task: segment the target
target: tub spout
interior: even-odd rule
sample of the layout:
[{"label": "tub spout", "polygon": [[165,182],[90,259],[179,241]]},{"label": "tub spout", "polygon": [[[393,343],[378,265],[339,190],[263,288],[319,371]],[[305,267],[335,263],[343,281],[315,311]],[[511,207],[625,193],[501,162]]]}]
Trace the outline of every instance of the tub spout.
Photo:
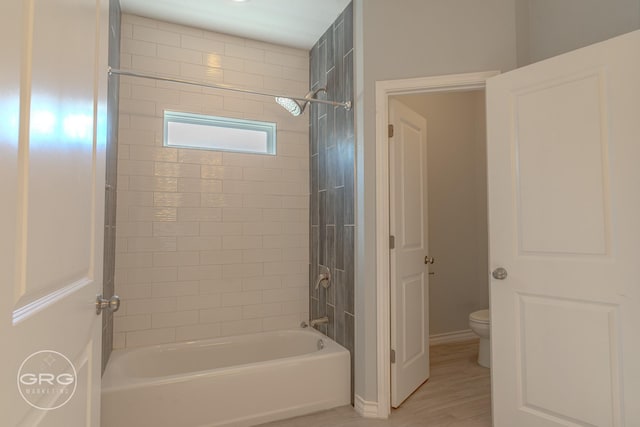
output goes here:
[{"label": "tub spout", "polygon": [[309,326],[313,327],[320,324],[325,324],[329,323],[329,318],[326,316],[321,318],[315,319],[311,319],[309,322]]}]

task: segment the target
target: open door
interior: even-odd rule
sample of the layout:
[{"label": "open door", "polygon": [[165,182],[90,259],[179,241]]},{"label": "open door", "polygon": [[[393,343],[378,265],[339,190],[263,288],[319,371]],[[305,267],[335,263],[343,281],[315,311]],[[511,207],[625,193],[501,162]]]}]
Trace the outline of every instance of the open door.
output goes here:
[{"label": "open door", "polygon": [[495,427],[598,426],[640,426],[640,279],[640,34],[638,31],[489,79],[487,83],[489,196],[490,216],[491,313],[493,412]]},{"label": "open door", "polygon": [[394,130],[390,140],[390,231],[394,241],[390,252],[391,338],[392,353],[391,376],[391,403],[395,409],[429,377],[429,365],[428,266],[426,262],[428,254],[427,225],[427,144],[426,120],[397,100],[390,99],[389,110],[389,120]]},{"label": "open door", "polygon": [[101,335],[101,318],[96,315],[96,296],[102,292],[102,274],[107,66],[108,6],[107,0],[45,0],[3,0],[0,9],[0,50],[4,57],[0,64],[0,258],[0,335],[3,347],[0,368],[0,412],[3,426],[99,426]]}]

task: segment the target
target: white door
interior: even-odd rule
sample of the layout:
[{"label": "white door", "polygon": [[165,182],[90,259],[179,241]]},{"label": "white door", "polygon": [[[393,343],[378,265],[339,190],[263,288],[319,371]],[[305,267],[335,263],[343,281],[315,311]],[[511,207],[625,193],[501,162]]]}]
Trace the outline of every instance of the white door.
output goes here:
[{"label": "white door", "polygon": [[102,287],[107,42],[108,30],[108,2],[92,0],[2,0],[0,8],[0,111],[0,334],[2,341],[0,372],[0,423],[4,426],[98,426],[99,422],[101,319],[95,312],[95,300]]},{"label": "white door", "polygon": [[389,122],[394,126],[394,135],[390,139],[390,231],[395,241],[390,253],[391,319],[391,345],[396,358],[391,367],[391,405],[396,408],[429,377],[428,270],[425,260],[427,254],[427,161],[426,120],[397,100],[391,99],[389,106]]},{"label": "white door", "polygon": [[490,269],[505,268],[507,277],[491,280],[491,329],[494,426],[498,427],[595,426],[640,426],[640,207],[640,32],[635,32],[489,79],[487,84],[490,251]]}]

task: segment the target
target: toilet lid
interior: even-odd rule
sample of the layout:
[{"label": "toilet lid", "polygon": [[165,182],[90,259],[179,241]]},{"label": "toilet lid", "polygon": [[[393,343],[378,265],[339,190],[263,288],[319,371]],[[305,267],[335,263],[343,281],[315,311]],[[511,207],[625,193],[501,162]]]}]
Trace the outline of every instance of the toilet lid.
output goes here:
[{"label": "toilet lid", "polygon": [[470,320],[481,323],[489,323],[490,319],[489,312],[488,308],[483,310],[479,310],[472,313],[469,315]]}]

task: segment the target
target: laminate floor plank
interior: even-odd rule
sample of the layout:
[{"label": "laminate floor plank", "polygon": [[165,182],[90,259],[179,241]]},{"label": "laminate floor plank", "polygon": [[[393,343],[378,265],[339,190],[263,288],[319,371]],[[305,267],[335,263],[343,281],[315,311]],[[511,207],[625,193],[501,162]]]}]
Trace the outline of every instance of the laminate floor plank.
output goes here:
[{"label": "laminate floor plank", "polygon": [[400,408],[393,410],[389,418],[385,420],[363,418],[358,415],[351,406],[341,407],[317,413],[261,425],[264,427],[418,427],[422,426],[435,427],[492,427],[490,385],[490,370],[477,365],[478,340],[472,340],[459,343],[446,343],[430,347],[431,369],[431,378],[408,398]]}]

